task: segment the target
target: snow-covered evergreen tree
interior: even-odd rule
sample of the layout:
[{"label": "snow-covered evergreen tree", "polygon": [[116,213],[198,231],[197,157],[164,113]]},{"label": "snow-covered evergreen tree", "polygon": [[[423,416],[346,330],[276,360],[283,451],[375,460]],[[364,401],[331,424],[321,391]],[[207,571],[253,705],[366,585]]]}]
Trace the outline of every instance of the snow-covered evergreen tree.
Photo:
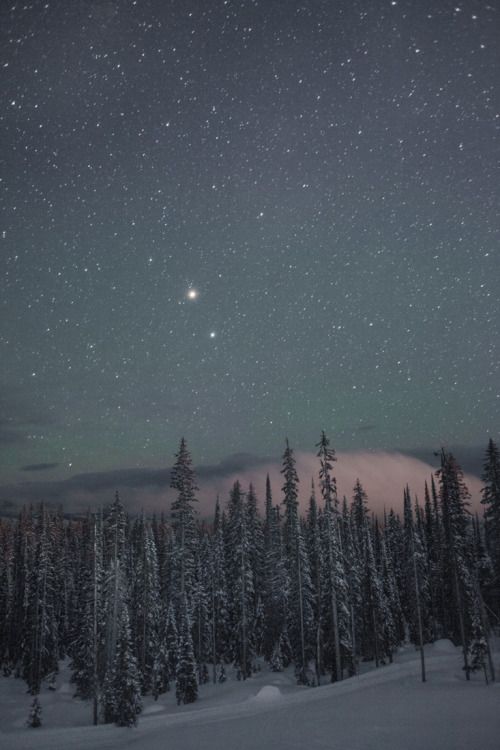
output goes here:
[{"label": "snow-covered evergreen tree", "polygon": [[481,501],[484,506],[485,534],[487,549],[491,558],[493,567],[493,579],[488,588],[487,594],[489,604],[500,618],[500,452],[495,442],[490,437],[485,457],[482,478],[483,484]]},{"label": "snow-covered evergreen tree", "polygon": [[322,590],[321,586],[322,566],[322,558],[320,516],[318,509],[315,493],[314,479],[312,481],[310,498],[306,524],[306,543],[310,564],[314,601],[315,661],[316,683],[319,685],[321,681],[323,653],[323,633],[321,613],[322,603]]},{"label": "snow-covered evergreen tree", "polygon": [[153,672],[159,668],[155,662],[160,646],[160,615],[161,609],[157,551],[152,530],[143,513],[141,518],[136,521],[131,538],[132,559],[131,602],[131,618],[134,650],[141,676],[142,689],[143,695],[153,691]]},{"label": "snow-covered evergreen tree", "polygon": [[208,676],[207,662],[211,659],[211,637],[212,633],[210,619],[210,546],[208,534],[205,529],[199,529],[199,539],[195,556],[195,565],[193,581],[192,602],[193,642],[197,667],[198,683],[207,682]]},{"label": "snow-covered evergreen tree", "polygon": [[223,529],[220,509],[219,498],[217,498],[210,548],[209,569],[209,591],[211,656],[212,664],[212,678],[214,683],[218,681],[217,667],[230,659],[229,650],[229,609]]},{"label": "snow-covered evergreen tree", "polygon": [[198,685],[196,675],[196,664],[191,633],[191,624],[186,592],[184,594],[181,605],[178,647],[178,657],[176,671],[176,697],[178,705],[191,703],[197,700],[198,694]]},{"label": "snow-covered evergreen tree", "polygon": [[299,682],[306,684],[310,681],[307,674],[309,660],[314,654],[314,597],[308,557],[298,512],[298,478],[295,466],[295,457],[287,439],[281,470],[283,476],[284,534],[284,557],[289,583],[287,622],[287,629]]},{"label": "snow-covered evergreen tree", "polygon": [[422,531],[415,523],[409,488],[407,486],[404,492],[404,564],[405,582],[403,604],[403,609],[409,628],[410,640],[416,644],[432,641],[432,629],[430,605],[429,564],[422,536]]},{"label": "snow-covered evergreen tree", "polygon": [[184,438],[182,438],[172,471],[170,485],[177,493],[176,499],[172,503],[171,509],[172,523],[176,545],[176,554],[173,560],[174,575],[179,580],[178,591],[172,593],[177,596],[179,602],[182,602],[185,594],[187,598],[188,606],[191,606],[190,602],[195,571],[195,552],[197,539],[194,504],[197,502],[195,494],[197,490],[191,456]]},{"label": "snow-covered evergreen tree", "polygon": [[[469,654],[472,641],[479,638],[479,628],[482,632],[481,637],[487,637],[481,617],[476,615],[478,598],[473,561],[471,540],[468,530],[468,507],[470,495],[464,481],[463,472],[453,455],[443,449],[441,453],[441,466],[437,474],[439,478],[441,511],[443,522],[443,531],[445,543],[444,556],[444,569],[450,582],[449,597],[447,604],[447,618],[451,636],[462,644],[464,659],[464,669],[468,680],[470,671]],[[473,622],[475,634],[473,638]]]},{"label": "snow-covered evergreen tree", "polygon": [[28,595],[25,601],[25,628],[26,646],[23,656],[23,674],[33,695],[40,691],[42,680],[50,674],[57,672],[59,655],[58,626],[56,618],[56,609],[54,575],[54,547],[52,535],[51,520],[45,506],[41,504],[38,516],[38,521],[34,527],[35,537],[30,564],[26,572],[29,583]]},{"label": "snow-covered evergreen tree", "polygon": [[226,553],[227,566],[226,571],[229,590],[229,598],[232,648],[232,658],[240,676],[244,679],[250,676],[255,653],[255,646],[253,640],[253,628],[255,612],[254,595],[254,581],[251,563],[250,534],[248,515],[248,511],[240,483],[236,480],[230,493],[229,510],[227,522]]},{"label": "snow-covered evergreen tree", "polygon": [[134,726],[137,722],[137,718],[142,708],[141,693],[141,682],[136,659],[133,652],[133,648],[128,608],[125,602],[121,602],[118,619],[116,648],[113,659],[107,670],[103,688],[102,702],[105,723],[113,722],[120,726]]},{"label": "snow-covered evergreen tree", "polygon": [[350,620],[350,612],[348,600],[348,583],[344,563],[339,520],[336,480],[332,473],[336,458],[334,449],[330,447],[330,442],[323,430],[320,441],[317,445],[320,462],[320,470],[319,475],[321,492],[324,504],[322,520],[322,538],[323,566],[322,583],[323,615],[322,619],[325,634],[326,658],[332,670],[332,680],[342,680],[344,666],[348,666],[352,672],[352,650]]},{"label": "snow-covered evergreen tree", "polygon": [[291,662],[291,649],[288,636],[287,623],[288,600],[290,584],[285,561],[280,512],[279,506],[273,506],[269,484],[266,500],[266,541],[264,567],[264,581],[263,604],[264,618],[263,651],[266,658],[271,664],[274,671],[280,671]]},{"label": "snow-covered evergreen tree", "polygon": [[81,528],[81,552],[76,589],[76,618],[73,614],[71,651],[72,659],[71,665],[72,679],[76,686],[76,694],[83,698],[92,698],[94,702],[94,723],[97,723],[97,710],[100,688],[104,678],[104,631],[105,625],[103,591],[103,549],[102,520],[100,516],[88,514]]},{"label": "snow-covered evergreen tree", "polygon": [[246,498],[246,510],[248,526],[248,535],[253,593],[253,619],[254,635],[253,640],[257,655],[261,655],[262,643],[262,593],[264,570],[264,533],[263,526],[259,511],[257,497],[253,486],[250,482]]}]

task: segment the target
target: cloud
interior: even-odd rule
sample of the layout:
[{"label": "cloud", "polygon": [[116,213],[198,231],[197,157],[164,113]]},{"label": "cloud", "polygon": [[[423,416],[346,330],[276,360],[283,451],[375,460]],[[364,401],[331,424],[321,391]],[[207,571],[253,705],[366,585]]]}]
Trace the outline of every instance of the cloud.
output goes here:
[{"label": "cloud", "polygon": [[[482,475],[486,449],[486,443],[483,445],[467,446],[459,445],[453,445],[448,448],[458,460],[463,470],[478,477]],[[404,451],[405,455],[410,455],[423,461],[438,460],[434,455],[436,452],[440,453],[440,446],[432,448],[422,448],[409,451]]]},{"label": "cloud", "polygon": [[[353,452],[338,453],[333,472],[337,480],[338,494],[341,501],[344,495],[350,503],[355,482],[359,478],[368,496],[368,503],[371,510],[379,514],[392,507],[399,512],[402,507],[403,488],[408,484],[413,496],[417,495],[420,502],[424,500],[424,487],[436,470],[437,465],[400,453],[357,451]],[[269,472],[275,502],[281,502],[281,488],[283,481],[280,471],[280,461],[271,461],[255,466],[249,466],[238,474],[221,477],[209,487],[203,486],[201,496],[206,504],[218,491],[222,497],[227,495],[233,482],[238,478],[245,486],[251,481],[262,498],[266,475]],[[311,479],[315,482],[317,495],[319,502],[318,479],[319,460],[314,453],[298,452],[296,456],[299,479],[299,500],[303,513],[307,508],[311,490]],[[465,478],[472,497],[472,507],[478,509],[481,483],[477,477],[468,473]]]},{"label": "cloud", "polygon": [[[0,503],[13,502],[19,507],[26,503],[47,502],[53,504],[62,504],[65,509],[72,510],[80,509],[109,502],[116,490],[120,491],[125,504],[131,509],[166,510],[164,497],[170,493],[170,483],[171,467],[158,469],[144,468],[121,469],[77,474],[66,479],[46,481],[28,481],[0,486]],[[244,475],[248,471],[268,462],[269,458],[262,458],[249,454],[239,453],[228,456],[218,464],[202,466],[195,470],[201,497],[215,497],[212,487],[232,485],[235,476]],[[55,467],[58,464],[33,464],[21,468],[25,471],[41,471]]]},{"label": "cloud", "polygon": [[[79,512],[111,502],[115,490],[119,490],[123,503],[133,514],[143,509],[147,512],[168,513],[175,492],[169,488],[171,468],[133,468],[80,474],[58,481],[32,481],[0,486],[0,506],[7,512],[26,503],[45,502],[62,505],[66,512]],[[425,480],[429,482],[438,465],[431,451],[429,462],[410,455],[399,453],[358,451],[339,453],[334,468],[340,500],[345,495],[350,503],[354,483],[358,477],[367,491],[369,508],[378,514],[391,507],[401,511],[403,488],[408,484],[412,493],[423,503]],[[270,476],[275,504],[281,502],[281,458],[261,457],[250,454],[239,453],[228,456],[219,463],[200,467],[196,470],[200,516],[206,517],[212,514],[217,494],[224,505],[234,480],[239,479],[245,489],[252,482],[263,504],[266,474]],[[307,509],[312,478],[318,488],[319,463],[315,454],[299,451],[296,455],[299,478],[299,496],[302,512]],[[472,509],[479,509],[480,482],[477,476],[466,474],[466,481],[472,496]]]},{"label": "cloud", "polygon": [[25,465],[19,468],[20,471],[27,472],[34,472],[51,470],[59,466],[59,463],[39,463],[35,464],[31,464]]}]

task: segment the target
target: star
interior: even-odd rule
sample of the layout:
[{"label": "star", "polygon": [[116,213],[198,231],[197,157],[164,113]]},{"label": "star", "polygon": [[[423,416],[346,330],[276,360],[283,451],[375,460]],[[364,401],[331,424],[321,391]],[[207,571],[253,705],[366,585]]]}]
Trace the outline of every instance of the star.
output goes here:
[{"label": "star", "polygon": [[196,300],[199,294],[197,290],[193,288],[189,288],[187,291],[186,295],[189,300]]},{"label": "star", "polygon": [[209,335],[211,339],[217,338],[216,337],[216,333],[215,331],[211,331]]}]

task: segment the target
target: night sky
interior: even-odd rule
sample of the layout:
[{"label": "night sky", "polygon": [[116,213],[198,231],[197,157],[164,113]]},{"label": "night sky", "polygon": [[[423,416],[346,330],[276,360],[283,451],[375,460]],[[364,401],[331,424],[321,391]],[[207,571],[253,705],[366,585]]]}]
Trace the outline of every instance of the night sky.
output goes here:
[{"label": "night sky", "polygon": [[215,464],[236,453],[279,457],[286,435],[298,451],[312,451],[323,428],[340,451],[409,451],[446,444],[483,445],[500,427],[500,285],[498,188],[500,7],[495,3],[434,0],[197,0],[63,0],[0,4],[1,154],[0,482],[61,481],[81,474],[169,466],[183,434],[198,465]]}]

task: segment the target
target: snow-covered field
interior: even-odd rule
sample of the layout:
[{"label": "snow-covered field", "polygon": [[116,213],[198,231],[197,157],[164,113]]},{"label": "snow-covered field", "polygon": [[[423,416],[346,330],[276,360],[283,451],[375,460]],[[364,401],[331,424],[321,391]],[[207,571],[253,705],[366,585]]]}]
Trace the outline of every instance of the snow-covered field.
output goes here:
[{"label": "snow-covered field", "polygon": [[[303,749],[316,750],[498,750],[500,746],[500,682],[486,686],[483,675],[474,675],[467,683],[461,668],[460,652],[447,641],[441,641],[426,648],[428,680],[424,685],[420,680],[418,655],[413,648],[402,649],[393,665],[369,670],[361,675],[334,685],[326,684],[318,688],[297,687],[291,671],[278,674],[264,670],[245,682],[229,680],[223,685],[201,687],[199,701],[189,706],[177,707],[173,690],[155,702],[147,698],[137,728],[121,729],[114,726],[91,726],[91,706],[73,698],[65,670],[60,671],[56,691],[44,690],[41,695],[43,727],[29,730],[25,724],[32,698],[26,694],[25,683],[13,678],[0,678],[0,750],[77,750],[85,748],[114,749],[129,747],[141,750],[286,750]],[[500,654],[496,651],[496,668],[500,671]]]}]

